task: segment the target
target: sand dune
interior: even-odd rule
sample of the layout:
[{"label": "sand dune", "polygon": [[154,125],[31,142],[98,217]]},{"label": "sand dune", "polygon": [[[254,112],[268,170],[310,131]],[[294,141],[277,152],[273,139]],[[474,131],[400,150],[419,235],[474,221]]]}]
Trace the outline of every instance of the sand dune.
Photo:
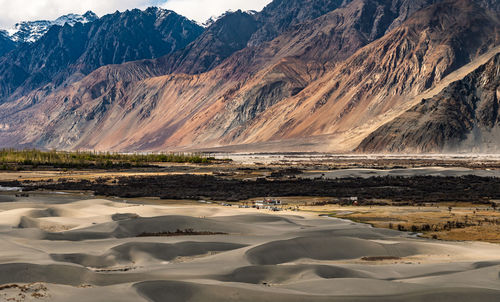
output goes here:
[{"label": "sand dune", "polygon": [[[316,295],[311,295],[301,294],[295,291],[290,291],[274,290],[252,287],[244,288],[232,287],[217,285],[210,285],[173,281],[153,281],[136,284],[136,287],[141,294],[152,301],[170,301],[174,302],[181,301],[267,301],[339,301],[408,301],[412,302],[431,301],[442,301],[446,302],[463,301],[498,301],[499,291],[491,290],[452,288],[429,290],[414,289],[412,293],[371,296],[355,295],[342,295],[338,296]],[[372,288],[379,288],[388,285],[382,282],[372,282]],[[357,284],[357,289],[362,288],[364,284]],[[351,282],[356,284],[357,279],[352,279]]]},{"label": "sand dune", "polygon": [[[360,258],[364,256],[372,257],[376,256],[391,257],[404,257],[417,254],[417,249],[408,244],[401,243],[395,244],[382,244],[371,241],[361,239],[345,237],[325,237],[301,237],[283,241],[275,241],[253,248],[247,252],[247,256],[250,262],[254,264],[265,265],[286,263],[301,259],[308,258],[318,260],[344,260]],[[286,249],[286,253],[282,252]]]},{"label": "sand dune", "polygon": [[[36,292],[40,299],[25,295],[24,301],[161,301],[464,301],[498,301],[500,297],[500,246],[492,244],[448,242],[419,239],[404,233],[376,228],[343,220],[317,216],[306,212],[274,212],[213,205],[142,205],[95,199],[75,201],[74,196],[56,194],[42,199],[34,195],[19,202],[0,203],[0,301],[16,296],[22,290]],[[1,285],[16,285],[3,289]]]},{"label": "sand dune", "polygon": [[25,263],[11,263],[0,265],[1,274],[0,279],[0,284],[17,283],[24,283],[41,282],[66,285],[79,286],[86,284],[98,285],[102,286],[125,283],[141,280],[144,276],[137,274],[120,274],[118,273],[104,274],[95,273],[87,269],[80,266],[54,264],[44,265]]},{"label": "sand dune", "polygon": [[325,279],[342,278],[369,278],[369,274],[352,269],[337,266],[308,264],[299,264],[295,265],[287,265],[283,266],[269,265],[250,266],[239,268],[229,274],[213,278],[220,281],[231,282],[237,282],[255,284],[269,283],[272,284],[281,284],[290,283],[296,280],[299,280],[307,276],[314,279],[319,278]]},{"label": "sand dune", "polygon": [[228,243],[212,242],[183,242],[172,244],[140,242],[130,242],[114,247],[106,253],[98,256],[86,254],[52,254],[51,256],[55,261],[75,263],[87,267],[100,268],[113,267],[119,265],[130,265],[132,262],[136,264],[141,262],[141,258],[148,256],[148,258],[155,259],[162,261],[170,261],[179,257],[183,257],[203,255],[212,252],[222,252],[236,249],[244,247],[244,245]]}]

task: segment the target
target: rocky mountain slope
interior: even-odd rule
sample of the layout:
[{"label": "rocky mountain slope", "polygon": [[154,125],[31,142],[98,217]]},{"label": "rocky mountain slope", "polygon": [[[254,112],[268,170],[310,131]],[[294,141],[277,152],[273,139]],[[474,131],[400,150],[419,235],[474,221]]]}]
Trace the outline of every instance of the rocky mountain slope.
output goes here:
[{"label": "rocky mountain slope", "polygon": [[276,0],[258,14],[239,12],[226,14],[184,48],[160,58],[105,66],[69,82],[67,76],[62,76],[57,90],[52,82],[14,97],[0,107],[0,144],[15,146],[33,146],[45,148],[88,149],[126,151],[202,149],[223,146],[243,145],[246,149],[264,145],[263,150],[329,151],[346,152],[352,150],[389,116],[399,115],[408,110],[409,101],[425,91],[436,87],[452,72],[473,61],[500,43],[500,20],[493,1],[374,0],[332,1],[314,0],[301,2]]},{"label": "rocky mountain slope", "polygon": [[11,51],[16,47],[16,43],[12,41],[7,32],[5,31],[0,30],[0,56],[1,56]]},{"label": "rocky mountain slope", "polygon": [[183,48],[195,39],[203,32],[203,28],[191,21],[173,12],[160,9],[152,8],[145,11],[135,10],[112,14],[87,24],[77,23],[73,26],[66,24],[62,26],[52,26],[46,34],[35,43],[24,44],[0,59],[0,103],[17,99],[38,88],[50,84],[45,90],[52,90],[75,81],[104,65],[122,63],[135,60],[156,58]]},{"label": "rocky mountain slope", "polygon": [[209,27],[199,38],[182,50],[169,56],[167,56],[155,62],[162,74],[175,73],[198,74],[211,70],[232,54],[246,47],[247,43],[251,36],[257,29],[258,25],[253,15],[240,11],[225,14]]},{"label": "rocky mountain slope", "polygon": [[[74,144],[78,140],[77,146],[83,148],[98,148],[94,141],[102,140],[113,144],[117,143],[113,137],[125,136],[129,142],[118,148],[162,148],[165,143],[173,145],[190,143],[195,140],[204,143],[227,136],[234,140],[242,137],[230,132],[244,124],[250,122],[272,105],[297,94],[313,81],[332,68],[336,62],[348,57],[361,47],[383,35],[393,22],[400,19],[399,11],[382,1],[359,0],[285,33],[274,41],[246,49],[233,55],[211,72],[194,77],[174,76],[153,79],[131,85],[123,85],[124,74],[134,73],[144,67],[144,62],[111,67],[95,72],[64,93],[55,94],[48,103],[57,104],[60,109],[71,105],[71,109],[56,110],[45,108],[42,112],[60,112],[65,116],[52,116],[51,130],[40,139],[43,144],[56,145],[64,141],[66,145]],[[112,79],[120,83],[108,82],[110,74],[122,74]],[[57,129],[68,129],[68,127],[76,131],[62,133]],[[405,15],[408,7],[402,4],[399,8]],[[83,101],[87,106],[79,109],[77,104]],[[129,111],[120,110],[123,106],[133,108]],[[160,97],[168,93],[176,97]],[[421,1],[422,6],[429,5],[427,1]],[[156,83],[152,88],[144,83]],[[204,38],[204,33],[194,44]],[[102,134],[103,127],[109,130]],[[144,123],[139,128],[136,123]],[[128,133],[122,133],[123,129],[127,129]],[[156,138],[152,143],[150,137]],[[330,50],[324,53],[321,49]],[[225,22],[223,18],[217,22]],[[325,37],[325,32],[331,33]],[[133,122],[134,126],[126,124]]]},{"label": "rocky mountain slope", "polygon": [[273,39],[296,25],[312,20],[324,14],[334,10],[351,1],[352,0],[309,0],[305,1],[294,0],[290,1],[274,1],[260,12],[252,13],[239,11],[226,13],[215,22],[195,41],[184,49],[154,62],[159,74],[183,73],[190,74],[198,74],[212,70],[233,54],[249,46],[257,46],[262,43]]},{"label": "rocky mountain slope", "polygon": [[428,99],[423,99],[420,104],[412,108],[393,121],[379,128],[362,142],[358,149],[362,152],[491,152],[500,149],[500,52],[488,62],[464,78],[451,84],[435,97]]},{"label": "rocky mountain slope", "polygon": [[248,42],[248,46],[255,46],[263,42],[272,40],[291,27],[307,21],[315,19],[340,7],[344,6],[353,0],[278,0],[272,2],[256,15],[256,19],[261,25],[259,29],[252,35]]},{"label": "rocky mountain slope", "polygon": [[[329,134],[345,139],[348,133],[389,110],[404,104],[405,100],[435,85],[447,74],[477,57],[483,51],[498,43],[499,20],[470,1],[446,1],[421,10],[401,26],[393,30],[382,38],[362,49],[317,81],[311,84],[299,95],[269,109],[250,125],[244,125],[244,131],[239,134],[242,143],[250,143],[259,140],[273,140]],[[270,118],[277,115],[281,118]]]}]

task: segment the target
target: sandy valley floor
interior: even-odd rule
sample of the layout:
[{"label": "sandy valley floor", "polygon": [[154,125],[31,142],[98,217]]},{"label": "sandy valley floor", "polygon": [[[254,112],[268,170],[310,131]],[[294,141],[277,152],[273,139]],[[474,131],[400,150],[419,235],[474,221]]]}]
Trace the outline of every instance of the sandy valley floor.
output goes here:
[{"label": "sandy valley floor", "polygon": [[[73,195],[50,194],[27,197],[10,202],[6,196],[0,206],[0,301],[280,301],[500,301],[500,246],[488,243],[450,242],[413,238],[406,234],[304,212],[281,212],[274,214],[268,211],[211,205],[140,205]],[[190,232],[203,235],[184,235]]]}]

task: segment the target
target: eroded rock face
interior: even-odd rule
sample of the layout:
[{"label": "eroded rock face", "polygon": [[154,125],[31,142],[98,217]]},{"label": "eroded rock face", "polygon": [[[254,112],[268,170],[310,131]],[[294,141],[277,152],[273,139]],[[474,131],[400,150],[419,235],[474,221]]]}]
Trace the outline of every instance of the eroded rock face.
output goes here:
[{"label": "eroded rock face", "polygon": [[[140,128],[152,130],[147,134],[136,132],[126,145],[120,144],[120,148],[131,148],[139,150],[146,148],[160,148],[166,143],[170,146],[188,144],[204,144],[222,139],[224,144],[238,142],[250,136],[248,132],[256,132],[263,129],[268,131],[267,136],[289,135],[296,123],[300,123],[302,119],[288,120],[278,126],[266,129],[262,124],[267,121],[260,118],[270,108],[288,99],[296,97],[313,82],[327,75],[337,63],[348,58],[360,48],[383,35],[393,22],[404,18],[407,10],[402,7],[394,7],[381,1],[357,0],[341,8],[286,32],[273,41],[248,48],[234,54],[210,72],[194,76],[169,76],[154,82],[135,83],[128,88],[121,85],[118,91],[112,81],[121,82],[127,81],[119,76],[108,81],[109,76],[104,81],[97,71],[80,83],[78,91],[100,91],[91,96],[85,103],[94,107],[81,110],[77,105],[71,106],[76,110],[63,110],[61,118],[51,118],[54,122],[39,141],[40,144],[60,144],[59,140],[64,137],[63,146],[68,147],[75,143],[82,147],[96,147],[95,132],[91,140],[81,141],[88,133],[107,128],[114,138],[125,134],[120,130],[112,130],[119,124],[121,129],[132,128],[124,124],[131,122],[135,124],[144,122],[148,125]],[[239,15],[248,18],[252,16],[239,12],[221,18],[185,50],[186,54],[179,68],[186,66],[195,68],[184,72],[191,73],[204,66],[187,64],[192,56],[198,58],[198,63],[205,62],[204,57],[213,49],[213,54],[220,53],[211,46],[224,45],[218,37],[231,27],[226,24]],[[143,70],[145,62],[110,68],[103,76],[118,70]],[[123,115],[112,122],[106,119],[109,115],[115,118],[121,106],[132,109],[125,111],[135,115],[132,120]],[[69,100],[86,100],[89,96],[78,93]],[[73,136],[58,131],[59,127],[72,129]],[[301,113],[311,117],[310,108],[297,108]],[[316,108],[316,115],[322,112],[320,103]],[[280,112],[268,119],[280,118]],[[173,66],[153,62],[152,65]],[[404,14],[390,13],[393,9]],[[428,2],[422,0],[421,5],[425,6]],[[120,98],[119,106],[116,102],[116,97]],[[64,96],[58,96],[59,103]],[[324,98],[325,103],[332,100]],[[154,113],[164,107],[162,112]],[[176,57],[177,53],[167,57]],[[93,119],[83,118],[84,115]]]},{"label": "eroded rock face", "polygon": [[454,82],[435,97],[425,100],[392,122],[387,124],[380,128],[363,141],[357,150],[365,152],[487,152],[496,150],[500,148],[500,54],[498,54],[487,63],[468,75],[462,80]]},{"label": "eroded rock face", "polygon": [[185,49],[160,59],[156,63],[163,74],[179,73],[198,74],[212,70],[236,52],[246,48],[247,46],[256,47],[281,35],[289,30],[293,31],[294,26],[310,21],[336,9],[351,0],[325,0],[289,1],[275,0],[260,12],[253,13],[239,11],[226,13],[208,27],[204,34]]}]

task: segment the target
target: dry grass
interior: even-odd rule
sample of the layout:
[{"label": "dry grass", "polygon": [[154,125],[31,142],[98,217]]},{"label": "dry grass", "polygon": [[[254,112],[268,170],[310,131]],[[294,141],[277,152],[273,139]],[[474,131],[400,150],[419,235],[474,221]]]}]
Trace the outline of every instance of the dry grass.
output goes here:
[{"label": "dry grass", "polygon": [[467,203],[450,203],[437,206],[413,207],[383,206],[361,207],[342,207],[333,205],[321,207],[301,207],[301,209],[330,215],[333,217],[352,220],[356,222],[367,223],[379,228],[386,228],[411,232],[422,233],[421,237],[445,240],[468,241],[479,241],[495,243],[500,243],[500,212],[490,207],[483,205],[479,206]]}]

